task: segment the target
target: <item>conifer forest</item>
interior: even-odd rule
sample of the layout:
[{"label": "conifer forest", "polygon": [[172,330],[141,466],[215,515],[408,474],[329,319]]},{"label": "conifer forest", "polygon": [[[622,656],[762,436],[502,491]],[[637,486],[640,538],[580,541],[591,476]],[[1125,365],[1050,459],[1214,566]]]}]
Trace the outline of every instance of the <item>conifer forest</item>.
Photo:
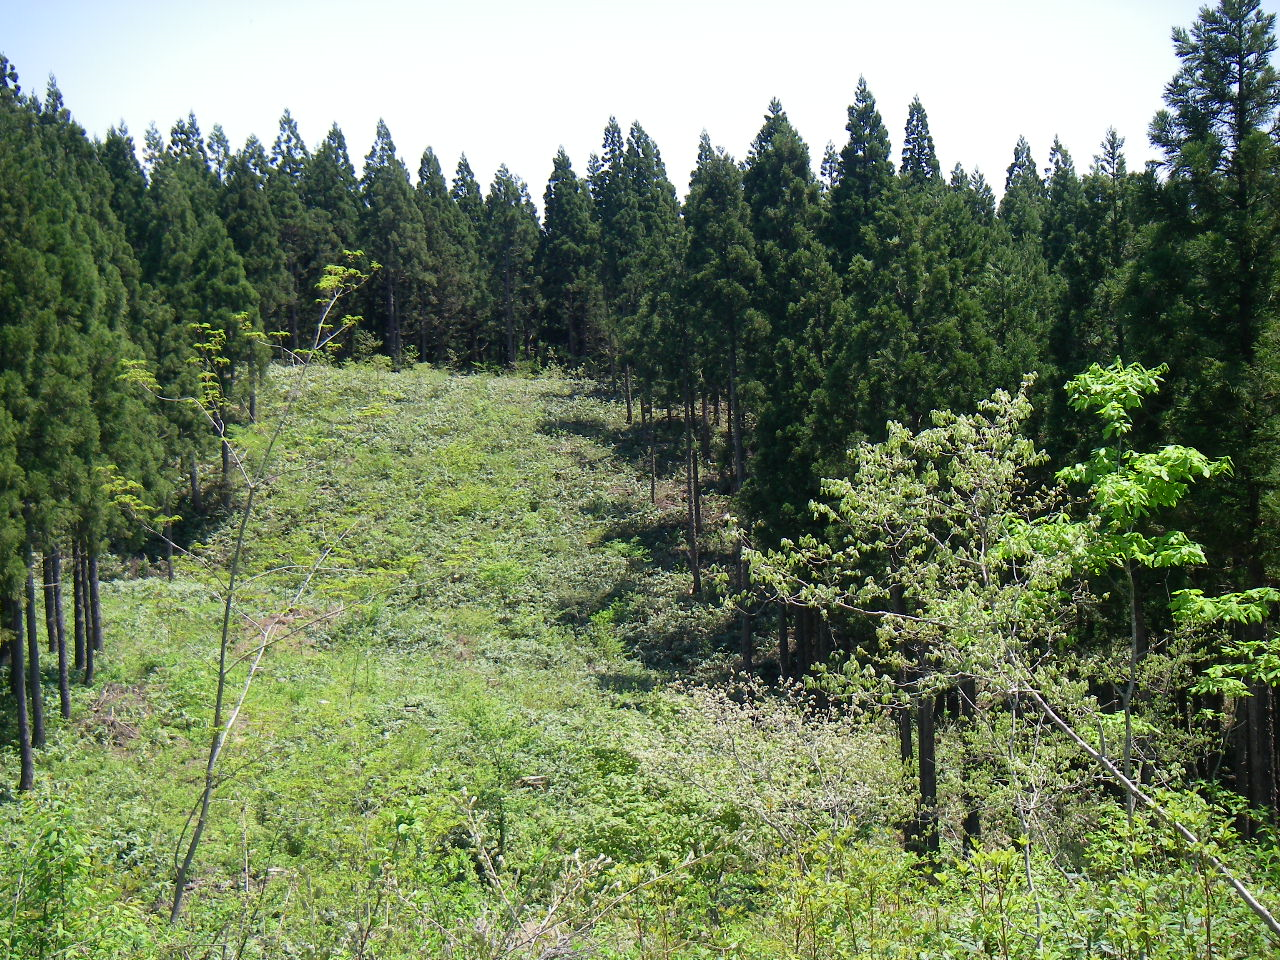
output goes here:
[{"label": "conifer forest", "polygon": [[449,172],[429,147],[412,171],[383,122],[362,157],[338,126],[310,145],[287,110],[273,139],[233,145],[217,123],[88,136],[54,82],[34,93],[0,55],[0,673],[0,958],[456,958],[460,959],[1257,958],[1280,956],[1280,100],[1275,18],[1255,0],[1219,0],[1171,35],[1178,65],[1148,132],[1160,159],[1135,169],[1114,129],[1098,144],[1014,145],[1002,184],[939,162],[924,103],[907,104],[899,152],[889,138],[904,105],[878,103],[867,78],[851,88],[845,140],[818,156],[774,99],[743,158],[702,137],[693,171],[670,171],[642,124],[607,117],[599,150],[577,169],[563,148],[540,191],[503,165],[486,188],[464,158]]}]

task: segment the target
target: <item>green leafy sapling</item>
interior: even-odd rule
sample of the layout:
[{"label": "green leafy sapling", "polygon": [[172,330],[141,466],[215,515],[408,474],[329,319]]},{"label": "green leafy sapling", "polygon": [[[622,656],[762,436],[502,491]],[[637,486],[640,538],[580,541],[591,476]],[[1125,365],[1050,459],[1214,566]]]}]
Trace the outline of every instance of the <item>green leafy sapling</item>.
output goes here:
[{"label": "green leafy sapling", "polygon": [[[1133,415],[1147,397],[1157,392],[1167,367],[1148,368],[1138,363],[1125,364],[1118,358],[1105,368],[1096,363],[1066,384],[1069,403],[1075,410],[1094,414],[1101,422],[1103,438],[1110,442],[1094,450],[1089,460],[1057,472],[1060,482],[1088,484],[1093,530],[1083,559],[1089,572],[1101,573],[1118,568],[1122,573],[1130,623],[1129,660],[1122,698],[1125,735],[1121,768],[1126,776],[1132,778],[1134,742],[1133,706],[1139,667],[1150,645],[1134,568],[1165,568],[1197,565],[1207,562],[1202,547],[1180,530],[1157,532],[1149,521],[1154,512],[1175,507],[1195,482],[1231,472],[1229,459],[1212,460],[1192,447],[1170,444],[1148,453],[1129,448],[1127,440],[1134,428]],[[1127,794],[1127,808],[1131,818],[1135,811],[1135,798]]]}]

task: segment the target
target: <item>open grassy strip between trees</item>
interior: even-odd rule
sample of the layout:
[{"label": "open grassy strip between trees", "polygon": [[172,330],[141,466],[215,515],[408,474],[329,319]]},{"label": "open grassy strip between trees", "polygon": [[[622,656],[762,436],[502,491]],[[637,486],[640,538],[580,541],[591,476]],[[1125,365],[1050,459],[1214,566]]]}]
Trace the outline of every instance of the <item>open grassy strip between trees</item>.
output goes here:
[{"label": "open grassy strip between trees", "polygon": [[[806,690],[729,679],[736,624],[731,608],[692,602],[682,556],[684,464],[664,464],[651,505],[645,427],[626,425],[619,405],[592,396],[590,384],[559,378],[454,377],[423,367],[396,373],[377,366],[314,369],[251,529],[245,613],[277,627],[230,744],[181,923],[164,923],[179,838],[199,790],[216,667],[217,588],[209,573],[229,551],[229,531],[214,529],[172,580],[109,568],[101,599],[113,643],[94,689],[76,688],[71,723],[51,722],[34,792],[1,807],[0,946],[12,957],[477,957],[1264,956],[1271,947],[1249,913],[1141,810],[1131,819],[1072,748],[1024,715],[985,712],[987,730],[945,731],[939,739],[938,823],[947,857],[928,868],[901,849],[901,829],[914,813],[891,715],[866,700],[843,706]],[[1219,825],[1214,847],[1266,895],[1277,886],[1262,842],[1243,849]],[[959,776],[971,737],[1009,744],[1010,764]],[[979,850],[963,857],[963,820],[977,783],[988,815]],[[291,375],[281,368],[262,397],[261,425],[237,438],[252,454]],[[730,548],[707,530],[708,591],[729,580]],[[1034,843],[1005,827],[1013,795],[1033,819]],[[1179,811],[1202,826],[1228,822],[1208,809]],[[252,650],[260,632],[246,622],[239,655]],[[300,578],[311,575],[303,600],[290,606]]]}]

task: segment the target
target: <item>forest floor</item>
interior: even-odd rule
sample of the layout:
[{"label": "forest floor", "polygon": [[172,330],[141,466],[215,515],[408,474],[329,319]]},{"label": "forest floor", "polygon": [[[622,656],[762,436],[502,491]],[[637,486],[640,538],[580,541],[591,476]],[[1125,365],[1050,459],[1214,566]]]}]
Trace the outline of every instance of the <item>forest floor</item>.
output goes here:
[{"label": "forest floor", "polygon": [[[682,559],[684,500],[676,463],[660,462],[657,496],[650,502],[646,433],[584,381],[352,367],[315,368],[281,437],[269,484],[251,519],[232,692],[238,698],[263,635],[272,637],[243,698],[180,923],[166,923],[177,851],[199,794],[217,674],[219,585],[234,525],[214,526],[169,579],[121,565],[103,588],[108,640],[95,687],[77,689],[73,722],[53,722],[34,794],[0,806],[0,950],[16,957],[580,958],[1046,956],[1029,920],[1040,900],[1020,882],[1021,855],[1003,839],[987,860],[929,878],[900,849],[909,796],[887,717],[825,711],[805,691],[735,681],[731,609],[693,599]],[[253,465],[294,371],[278,371],[262,404],[262,423],[237,437]],[[1214,955],[1247,957],[1257,941],[1229,916],[1218,929],[1237,932]],[[16,781],[16,757],[5,751],[2,773]],[[713,558],[721,532],[706,532]],[[709,592],[726,581],[712,568]]]}]

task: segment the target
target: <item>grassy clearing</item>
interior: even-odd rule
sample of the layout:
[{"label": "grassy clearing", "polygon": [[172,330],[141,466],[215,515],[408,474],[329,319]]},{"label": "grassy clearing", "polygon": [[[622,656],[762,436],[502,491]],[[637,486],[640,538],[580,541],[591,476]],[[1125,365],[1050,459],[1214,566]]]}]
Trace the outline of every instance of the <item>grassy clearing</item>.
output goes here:
[{"label": "grassy clearing", "polygon": [[[230,546],[222,529],[179,566],[177,579],[115,580],[105,591],[111,643],[97,688],[77,691],[77,722],[57,730],[42,760],[39,797],[3,807],[3,841],[17,861],[40,845],[30,832],[39,817],[52,817],[76,838],[82,852],[67,882],[96,893],[77,921],[88,939],[107,905],[125,912],[120,950],[174,951],[241,942],[246,956],[320,956],[514,953],[592,936],[618,921],[619,884],[709,882],[727,870],[729,841],[747,828],[732,796],[697,788],[667,744],[670,725],[690,722],[687,708],[627,652],[626,638],[645,632],[652,648],[705,649],[721,615],[690,603],[683,576],[650,563],[654,551],[670,557],[680,520],[648,505],[647,487],[611,445],[626,432],[615,407],[568,380],[450,376],[423,367],[401,373],[353,368],[318,370],[283,441],[277,473],[253,520],[246,615],[279,622],[283,638],[268,652],[245,703],[182,929],[164,930],[155,912],[169,895],[173,850],[197,791],[211,708],[218,600],[213,572]],[[288,599],[308,576],[311,584],[296,607]],[[251,651],[256,633],[246,627],[240,652]],[[242,437],[251,453],[263,434]]]},{"label": "grassy clearing", "polygon": [[[346,367],[317,370],[283,442],[276,476],[253,521],[245,614],[282,627],[245,701],[182,924],[163,923],[175,849],[198,790],[211,715],[218,608],[214,572],[229,548],[222,529],[179,565],[177,579],[116,579],[105,588],[110,642],[97,687],[76,690],[75,722],[55,726],[35,796],[0,806],[0,951],[16,957],[598,958],[987,956],[1187,956],[1196,937],[1197,876],[1149,852],[1149,868],[1115,871],[1101,845],[1091,880],[1104,906],[1079,909],[1073,881],[1052,862],[1035,864],[1036,888],[1025,881],[1023,856],[1006,839],[932,883],[901,852],[895,827],[909,812],[891,731],[881,717],[828,714],[802,692],[695,684],[725,676],[728,616],[688,598],[688,577],[678,569],[681,503],[674,481],[650,505],[640,435],[582,382]],[[1216,956],[1251,956],[1263,948],[1248,922],[1221,896],[1214,906]],[[643,663],[699,664],[697,676],[655,671]],[[1156,906],[1184,898],[1180,922]],[[240,652],[251,651],[256,632],[246,626]]]}]

